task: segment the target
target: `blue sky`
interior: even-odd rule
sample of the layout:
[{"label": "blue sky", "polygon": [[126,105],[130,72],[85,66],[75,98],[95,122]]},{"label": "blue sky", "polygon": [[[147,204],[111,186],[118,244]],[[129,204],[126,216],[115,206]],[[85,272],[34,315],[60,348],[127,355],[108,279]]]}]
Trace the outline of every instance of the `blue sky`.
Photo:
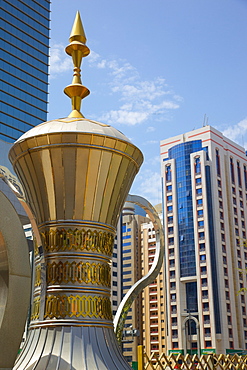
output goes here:
[{"label": "blue sky", "polygon": [[82,82],[92,93],[82,102],[82,112],[85,117],[111,124],[131,139],[144,153],[145,161],[133,185],[131,193],[144,196],[155,205],[161,201],[159,148],[159,142],[164,139],[201,127],[206,113],[209,124],[223,132],[230,138],[247,148],[247,0],[104,0],[53,0],[51,7],[51,47],[49,101],[49,119],[64,117],[70,113],[71,108],[69,99],[63,94],[63,88],[72,82],[72,60],[63,51],[68,42],[76,11],[80,11],[83,24],[91,54],[82,62]]}]

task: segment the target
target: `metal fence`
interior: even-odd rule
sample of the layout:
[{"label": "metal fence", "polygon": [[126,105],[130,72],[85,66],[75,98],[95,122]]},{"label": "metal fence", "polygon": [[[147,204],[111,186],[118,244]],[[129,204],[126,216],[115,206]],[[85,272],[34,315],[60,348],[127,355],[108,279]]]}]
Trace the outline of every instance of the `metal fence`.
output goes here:
[{"label": "metal fence", "polygon": [[214,354],[197,356],[199,355],[184,355],[180,354],[176,355],[173,354],[169,355],[162,354],[157,356],[154,352],[149,356],[145,353],[142,346],[138,346],[138,370],[171,370],[175,369],[186,370],[247,370],[247,355],[243,356],[237,355],[226,355],[222,354],[218,355]]}]

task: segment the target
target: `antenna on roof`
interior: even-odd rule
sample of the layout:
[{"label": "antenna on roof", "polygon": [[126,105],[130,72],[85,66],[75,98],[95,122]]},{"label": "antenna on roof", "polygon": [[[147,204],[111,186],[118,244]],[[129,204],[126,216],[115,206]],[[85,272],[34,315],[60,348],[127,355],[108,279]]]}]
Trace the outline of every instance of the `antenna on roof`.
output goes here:
[{"label": "antenna on roof", "polygon": [[207,114],[204,114],[203,124],[203,128],[204,127],[208,125],[208,120],[209,118],[205,115]]}]

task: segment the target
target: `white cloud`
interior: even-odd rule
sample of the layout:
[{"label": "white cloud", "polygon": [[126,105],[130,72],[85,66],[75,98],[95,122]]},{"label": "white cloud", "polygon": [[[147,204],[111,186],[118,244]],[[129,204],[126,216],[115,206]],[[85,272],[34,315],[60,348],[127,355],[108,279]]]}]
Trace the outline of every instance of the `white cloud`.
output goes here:
[{"label": "white cloud", "polygon": [[238,123],[234,125],[230,126],[221,132],[226,136],[226,137],[234,141],[240,145],[247,147],[247,143],[245,143],[246,139],[245,140],[245,136],[247,133],[247,118],[245,118]]},{"label": "white cloud", "polygon": [[69,70],[73,71],[73,64],[71,58],[64,51],[65,47],[61,44],[55,44],[51,46],[50,53],[50,66],[49,71],[51,78],[53,78],[58,74],[65,72]]},{"label": "white cloud", "polygon": [[[143,123],[152,117],[152,121],[159,120],[162,114],[164,120],[167,112],[179,108],[178,102],[183,99],[176,95],[175,96],[173,91],[169,90],[164,78],[158,77],[153,80],[142,80],[140,75],[137,70],[131,64],[124,60],[109,60],[103,59],[97,54],[93,52],[90,61],[90,66],[96,68],[104,68],[111,78],[108,84],[111,94],[116,94],[119,102],[122,102],[119,108],[105,112],[98,118],[101,120],[106,121],[110,124],[120,124],[135,125]],[[154,129],[150,130],[146,132],[150,132]]]},{"label": "white cloud", "polygon": [[149,126],[146,130],[147,133],[152,132],[156,131],[155,130],[155,127]]},{"label": "white cloud", "polygon": [[135,125],[144,121],[148,118],[148,114],[144,112],[140,112],[130,111],[122,109],[118,110],[112,110],[103,114],[101,118],[100,117],[100,121],[105,121],[110,124],[114,124],[118,123],[120,124]]}]

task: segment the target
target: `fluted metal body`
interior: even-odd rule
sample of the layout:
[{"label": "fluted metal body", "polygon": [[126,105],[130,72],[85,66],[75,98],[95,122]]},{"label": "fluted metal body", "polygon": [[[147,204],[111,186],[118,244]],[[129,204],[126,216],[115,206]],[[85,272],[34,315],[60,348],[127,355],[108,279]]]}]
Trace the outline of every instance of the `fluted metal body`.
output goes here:
[{"label": "fluted metal body", "polygon": [[36,237],[35,262],[35,274],[32,311],[29,338],[15,366],[16,369],[128,369],[129,367],[120,353],[113,330],[110,296],[111,278],[111,261],[114,239],[118,217],[133,180],[143,160],[142,153],[122,133],[107,125],[81,118],[66,118],[41,124],[22,136],[14,145],[10,152],[10,159],[26,193],[28,202],[36,218],[39,233]]}]

